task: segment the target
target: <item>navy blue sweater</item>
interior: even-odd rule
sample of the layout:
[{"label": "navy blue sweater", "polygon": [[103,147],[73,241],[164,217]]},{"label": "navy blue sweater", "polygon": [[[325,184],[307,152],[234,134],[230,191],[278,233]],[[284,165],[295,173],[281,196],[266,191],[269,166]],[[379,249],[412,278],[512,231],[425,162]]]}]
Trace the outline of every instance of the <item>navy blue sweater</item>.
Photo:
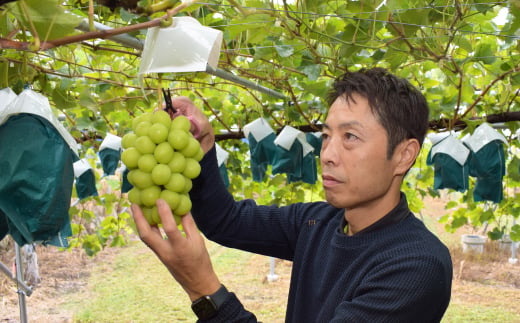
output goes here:
[{"label": "navy blue sweater", "polygon": [[[325,202],[299,203],[284,207],[258,205],[252,200],[235,201],[222,182],[217,165],[215,149],[209,151],[201,162],[202,173],[194,182],[190,194],[193,204],[192,213],[200,230],[211,240],[228,247],[293,261],[291,281],[285,322],[305,323],[310,322],[439,322],[448,306],[451,294],[452,266],[450,254],[445,245],[434,235],[409,210],[406,199],[403,194],[400,202],[375,229],[349,236],[343,234],[344,210],[335,208]],[[216,316],[208,322],[256,322],[256,317],[245,309],[232,292]]]}]

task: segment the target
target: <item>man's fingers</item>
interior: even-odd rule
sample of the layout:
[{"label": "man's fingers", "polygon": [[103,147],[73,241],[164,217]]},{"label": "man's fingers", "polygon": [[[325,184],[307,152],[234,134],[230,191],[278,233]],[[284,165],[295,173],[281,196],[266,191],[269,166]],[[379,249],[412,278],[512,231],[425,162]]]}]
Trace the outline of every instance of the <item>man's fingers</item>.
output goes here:
[{"label": "man's fingers", "polygon": [[142,235],[140,234],[147,232],[151,230],[150,226],[143,214],[142,211],[138,205],[132,203],[131,208],[133,217],[140,236]]},{"label": "man's fingers", "polygon": [[157,205],[159,216],[160,216],[164,231],[168,238],[172,240],[179,238],[181,234],[178,228],[173,215],[169,206],[164,200],[158,199],[156,203]]},{"label": "man's fingers", "polygon": [[185,215],[181,219],[184,230],[188,239],[195,239],[199,238],[201,239],[202,237],[191,214],[192,213],[189,213]]},{"label": "man's fingers", "polygon": [[133,217],[140,237],[143,242],[149,247],[154,246],[157,241],[162,240],[160,231],[157,226],[150,226],[150,225],[144,216],[140,207],[136,204],[132,204],[131,207]]},{"label": "man's fingers", "polygon": [[179,110],[182,114],[187,115],[187,114],[195,109],[197,109],[193,103],[190,99],[184,96],[180,96],[172,98],[172,104],[176,110]]}]

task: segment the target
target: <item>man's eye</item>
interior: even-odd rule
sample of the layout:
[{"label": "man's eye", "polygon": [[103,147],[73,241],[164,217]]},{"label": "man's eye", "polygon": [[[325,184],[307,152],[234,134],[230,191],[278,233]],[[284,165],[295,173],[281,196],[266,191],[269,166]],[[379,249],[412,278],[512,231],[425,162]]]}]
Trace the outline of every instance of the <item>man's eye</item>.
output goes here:
[{"label": "man's eye", "polygon": [[359,138],[355,135],[351,133],[345,133],[345,139],[348,140],[355,140]]}]

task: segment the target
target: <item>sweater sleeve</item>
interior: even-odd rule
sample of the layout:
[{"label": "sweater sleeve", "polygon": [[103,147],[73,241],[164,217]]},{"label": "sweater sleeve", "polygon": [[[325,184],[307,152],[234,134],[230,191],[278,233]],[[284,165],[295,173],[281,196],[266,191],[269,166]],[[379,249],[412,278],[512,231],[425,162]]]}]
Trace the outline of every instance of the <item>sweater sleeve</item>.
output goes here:
[{"label": "sweater sleeve", "polygon": [[[236,223],[233,219],[236,215],[236,210],[234,198],[227,190],[220,175],[217,164],[215,147],[213,147],[204,157],[201,161],[201,173],[193,182],[193,187],[189,194],[193,204],[192,213],[199,229],[210,239],[228,247],[238,247],[244,240],[251,239],[255,240],[255,237],[241,234],[240,226],[246,227],[252,224],[243,224],[236,228]],[[230,292],[226,300],[220,308],[216,316],[208,320],[200,320],[197,322],[218,323],[252,323],[257,322],[256,316],[252,313],[246,310],[243,305],[234,293]],[[254,242],[245,243],[250,246],[249,250],[255,250]],[[254,203],[248,201],[242,203],[248,205],[253,209]],[[242,244],[240,249],[247,250]],[[250,231],[254,233],[254,230],[247,230]],[[225,220],[229,218],[232,220]]]},{"label": "sweater sleeve", "polygon": [[292,260],[298,233],[298,227],[302,221],[302,214],[298,205],[293,205],[285,207],[258,205],[251,199],[236,201],[226,188],[218,170],[215,146],[204,157],[201,161],[201,174],[194,180],[190,195],[192,206],[191,212],[198,227],[206,237],[222,245],[255,253],[283,259]]}]

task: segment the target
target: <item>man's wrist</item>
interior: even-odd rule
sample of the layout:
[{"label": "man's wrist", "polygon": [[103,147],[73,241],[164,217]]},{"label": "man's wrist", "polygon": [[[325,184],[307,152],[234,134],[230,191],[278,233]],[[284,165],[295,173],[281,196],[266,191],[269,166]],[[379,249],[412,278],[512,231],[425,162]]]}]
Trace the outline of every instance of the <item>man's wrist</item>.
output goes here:
[{"label": "man's wrist", "polygon": [[217,292],[222,285],[218,278],[214,275],[209,275],[208,273],[204,280],[199,280],[197,284],[191,284],[189,289],[185,289],[191,301],[193,302],[197,299],[203,296],[211,295]]},{"label": "man's wrist", "polygon": [[209,131],[209,132],[199,137],[199,141],[204,154],[208,152],[215,144],[215,136],[212,130]]},{"label": "man's wrist", "polygon": [[199,298],[193,301],[191,307],[193,311],[197,316],[200,320],[206,320],[217,315],[218,311],[226,300],[229,293],[225,286],[221,284],[221,287],[214,293],[210,295],[206,295]]}]

